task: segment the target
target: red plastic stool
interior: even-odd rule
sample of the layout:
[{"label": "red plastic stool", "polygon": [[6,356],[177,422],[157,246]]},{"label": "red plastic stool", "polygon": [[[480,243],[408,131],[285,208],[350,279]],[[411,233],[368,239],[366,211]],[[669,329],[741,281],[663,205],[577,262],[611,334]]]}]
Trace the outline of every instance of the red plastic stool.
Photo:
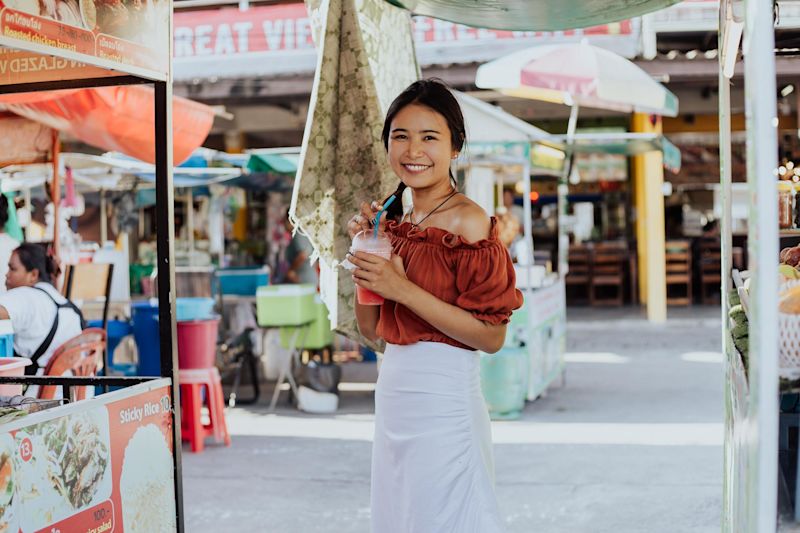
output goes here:
[{"label": "red plastic stool", "polygon": [[[216,443],[224,443],[228,447],[231,442],[224,416],[224,399],[220,376],[216,367],[206,369],[179,369],[179,378],[181,393],[181,405],[182,411],[181,418],[182,440],[190,442],[192,452],[201,452],[204,448],[205,437],[213,436]],[[202,408],[205,403],[209,409],[210,424],[203,424],[202,415]],[[203,402],[203,391],[204,387],[206,394]]]}]

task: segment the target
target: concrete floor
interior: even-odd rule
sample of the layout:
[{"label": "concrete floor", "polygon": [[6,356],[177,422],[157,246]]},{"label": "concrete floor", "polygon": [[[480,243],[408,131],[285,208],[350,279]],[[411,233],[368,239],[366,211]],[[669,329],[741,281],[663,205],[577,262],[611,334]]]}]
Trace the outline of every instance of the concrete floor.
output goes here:
[{"label": "concrete floor", "polygon": [[[521,420],[493,423],[498,498],[510,532],[649,532],[717,532],[720,528],[722,486],[723,388],[719,309],[697,307],[670,311],[670,319],[664,326],[649,325],[638,310],[569,309],[566,386],[552,388],[547,396],[527,405]],[[372,424],[372,391],[368,383],[375,373],[374,365],[353,362],[347,370],[338,414],[329,416],[307,415],[285,407],[270,415],[264,405],[234,408],[226,414],[234,438],[231,448],[210,446],[201,454],[184,453],[185,524],[188,532],[350,533],[369,532],[369,478]]]}]

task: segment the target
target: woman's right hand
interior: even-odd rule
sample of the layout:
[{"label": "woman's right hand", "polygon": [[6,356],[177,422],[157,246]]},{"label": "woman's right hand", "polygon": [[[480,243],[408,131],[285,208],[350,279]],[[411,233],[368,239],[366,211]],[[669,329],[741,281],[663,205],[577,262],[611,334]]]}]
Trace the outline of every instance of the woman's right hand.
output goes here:
[{"label": "woman's right hand", "polygon": [[[376,202],[369,204],[366,202],[362,202],[360,208],[360,213],[351,218],[347,226],[348,232],[351,239],[358,233],[362,231],[370,231],[373,227],[373,222],[378,213],[383,207],[380,203]],[[380,226],[382,229],[385,224],[385,217],[381,217]]]}]

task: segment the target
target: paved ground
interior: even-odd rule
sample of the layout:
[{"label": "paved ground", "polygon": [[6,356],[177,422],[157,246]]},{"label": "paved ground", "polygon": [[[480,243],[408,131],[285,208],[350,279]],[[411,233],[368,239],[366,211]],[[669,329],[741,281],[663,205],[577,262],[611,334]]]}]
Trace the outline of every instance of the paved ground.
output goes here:
[{"label": "paved ground", "polygon": [[[499,501],[510,532],[616,532],[719,532],[722,488],[723,379],[720,349],[719,310],[711,307],[672,311],[667,325],[653,326],[644,321],[640,312],[628,310],[569,310],[567,386],[553,388],[546,397],[528,404],[521,420],[493,423]],[[227,414],[234,441],[230,448],[209,447],[202,455],[184,454],[186,526],[188,532],[360,533],[369,531],[369,470],[372,424],[372,390],[367,383],[344,384],[339,411],[335,416],[310,416],[285,408],[269,415],[264,406],[234,409]],[[369,381],[375,368],[360,362],[347,369],[347,380]]]}]

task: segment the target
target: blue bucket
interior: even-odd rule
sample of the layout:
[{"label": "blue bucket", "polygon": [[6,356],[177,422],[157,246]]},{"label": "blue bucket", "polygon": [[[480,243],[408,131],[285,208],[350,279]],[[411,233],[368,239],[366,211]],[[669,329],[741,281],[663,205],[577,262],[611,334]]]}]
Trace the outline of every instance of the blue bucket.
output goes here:
[{"label": "blue bucket", "polygon": [[132,311],[133,333],[138,353],[138,374],[144,376],[159,376],[161,372],[160,359],[160,345],[159,324],[157,319],[158,311],[158,304],[153,304],[149,302],[137,302],[132,304]]}]

